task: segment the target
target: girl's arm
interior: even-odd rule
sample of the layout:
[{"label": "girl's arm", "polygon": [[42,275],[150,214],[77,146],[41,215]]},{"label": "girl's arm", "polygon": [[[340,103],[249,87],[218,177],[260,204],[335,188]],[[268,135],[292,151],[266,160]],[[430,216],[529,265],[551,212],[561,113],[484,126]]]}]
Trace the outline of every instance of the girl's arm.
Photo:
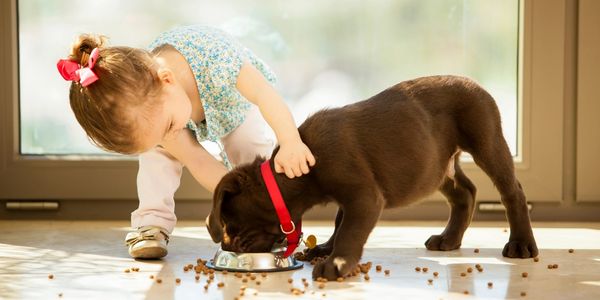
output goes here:
[{"label": "girl's arm", "polygon": [[237,79],[236,87],[245,98],[258,106],[264,118],[276,134],[280,149],[275,158],[274,163],[276,172],[280,173],[284,172],[290,178],[298,177],[309,172],[309,164],[314,167],[315,159],[308,147],[302,141],[291,113],[282,98],[272,86],[256,68],[250,62],[245,62],[242,66]]},{"label": "girl's arm", "polygon": [[163,142],[162,145],[169,153],[183,164],[190,172],[197,182],[210,192],[213,193],[217,185],[221,179],[227,172],[227,168],[215,158],[199,144],[188,130],[183,130],[170,140]]}]

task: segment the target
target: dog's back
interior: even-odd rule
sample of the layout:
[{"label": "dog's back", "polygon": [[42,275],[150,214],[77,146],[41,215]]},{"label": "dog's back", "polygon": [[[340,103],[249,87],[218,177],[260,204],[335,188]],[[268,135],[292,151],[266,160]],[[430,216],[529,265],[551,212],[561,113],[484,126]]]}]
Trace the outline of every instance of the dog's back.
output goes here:
[{"label": "dog's back", "polygon": [[[336,195],[343,191],[343,186],[354,187],[361,184],[377,185],[387,202],[385,206],[390,207],[409,204],[437,190],[445,176],[449,161],[458,149],[468,151],[478,139],[478,128],[483,126],[500,128],[499,114],[491,96],[477,84],[467,78],[454,76],[433,76],[402,82],[366,100],[342,107],[320,111],[308,118],[299,128],[303,140],[316,156],[315,175],[322,188],[335,187]],[[354,192],[349,188],[348,193]]]}]

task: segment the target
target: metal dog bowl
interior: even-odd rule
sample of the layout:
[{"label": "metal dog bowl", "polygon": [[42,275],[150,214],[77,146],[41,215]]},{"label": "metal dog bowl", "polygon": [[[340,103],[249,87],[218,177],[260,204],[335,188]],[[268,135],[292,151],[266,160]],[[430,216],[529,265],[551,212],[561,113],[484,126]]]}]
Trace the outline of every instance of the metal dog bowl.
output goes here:
[{"label": "metal dog bowl", "polygon": [[206,263],[206,266],[212,269],[223,271],[224,270],[238,272],[274,272],[298,269],[303,267],[303,263],[298,261],[291,255],[285,259],[283,255],[285,248],[274,248],[271,252],[259,253],[241,253],[231,252],[220,249],[217,251],[213,259]]}]

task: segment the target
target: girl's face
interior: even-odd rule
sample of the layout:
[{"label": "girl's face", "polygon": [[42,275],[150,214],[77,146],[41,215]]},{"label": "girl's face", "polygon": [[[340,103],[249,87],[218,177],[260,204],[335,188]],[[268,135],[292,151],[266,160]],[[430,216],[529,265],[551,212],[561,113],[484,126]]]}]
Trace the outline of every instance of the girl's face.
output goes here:
[{"label": "girl's face", "polygon": [[143,152],[174,139],[177,135],[182,134],[188,121],[191,117],[192,109],[190,100],[181,85],[173,80],[169,82],[164,82],[160,93],[156,102],[157,107],[151,110],[148,117],[144,122],[140,128],[144,128],[139,140]]}]

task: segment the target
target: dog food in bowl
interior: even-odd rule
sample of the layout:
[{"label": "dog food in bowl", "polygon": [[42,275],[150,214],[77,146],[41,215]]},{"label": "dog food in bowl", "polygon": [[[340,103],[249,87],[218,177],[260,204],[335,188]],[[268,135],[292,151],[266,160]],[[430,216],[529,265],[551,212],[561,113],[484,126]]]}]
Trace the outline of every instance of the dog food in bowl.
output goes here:
[{"label": "dog food in bowl", "polygon": [[283,255],[285,248],[274,248],[271,252],[259,253],[239,253],[227,251],[219,249],[212,260],[206,263],[207,268],[223,271],[246,272],[272,272],[292,270],[302,268],[303,264],[291,256],[284,258]]}]

